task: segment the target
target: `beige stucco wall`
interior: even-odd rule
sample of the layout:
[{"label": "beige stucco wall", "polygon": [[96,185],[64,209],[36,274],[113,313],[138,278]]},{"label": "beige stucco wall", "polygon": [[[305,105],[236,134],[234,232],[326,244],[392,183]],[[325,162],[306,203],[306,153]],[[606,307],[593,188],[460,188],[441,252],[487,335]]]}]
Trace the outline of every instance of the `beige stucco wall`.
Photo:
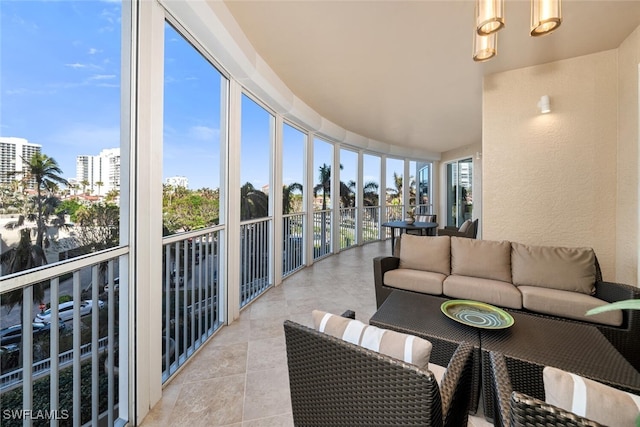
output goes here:
[{"label": "beige stucco wall", "polygon": [[[611,280],[615,279],[617,164],[617,132],[618,88],[617,49],[591,55],[487,76],[484,82],[483,113],[483,239],[508,240],[531,244],[593,247],[601,264],[604,277]],[[552,112],[548,114],[539,114],[537,103],[542,95],[550,95]]]},{"label": "beige stucco wall", "polygon": [[618,67],[619,85],[618,89],[619,109],[619,126],[617,168],[618,172],[617,183],[616,228],[616,280],[620,282],[638,284],[640,280],[638,268],[640,250],[638,230],[640,218],[638,201],[639,181],[639,161],[640,129],[639,119],[640,115],[639,106],[640,52],[640,26],[621,45],[618,50]]}]

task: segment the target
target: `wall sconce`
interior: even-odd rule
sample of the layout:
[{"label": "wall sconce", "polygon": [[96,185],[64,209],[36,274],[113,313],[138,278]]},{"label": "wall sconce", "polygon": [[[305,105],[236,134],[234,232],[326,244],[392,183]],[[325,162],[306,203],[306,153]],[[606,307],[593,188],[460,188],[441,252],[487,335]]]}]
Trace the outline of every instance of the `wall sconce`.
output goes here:
[{"label": "wall sconce", "polygon": [[549,34],[560,26],[562,22],[561,7],[561,0],[531,0],[531,22],[530,35],[535,37]]},{"label": "wall sconce", "polygon": [[540,110],[541,113],[544,114],[551,112],[550,105],[550,99],[548,95],[543,95],[537,105]]}]

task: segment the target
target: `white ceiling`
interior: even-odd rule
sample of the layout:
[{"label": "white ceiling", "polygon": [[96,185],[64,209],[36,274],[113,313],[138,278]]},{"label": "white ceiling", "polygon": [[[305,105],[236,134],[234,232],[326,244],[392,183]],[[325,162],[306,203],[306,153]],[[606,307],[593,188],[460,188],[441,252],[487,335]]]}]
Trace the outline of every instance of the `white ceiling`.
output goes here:
[{"label": "white ceiling", "polygon": [[476,63],[471,59],[474,18],[474,2],[470,0],[446,1],[387,1],[249,0],[226,0],[228,8],[256,50],[294,94],[325,118],[350,131],[385,143],[440,152],[481,141],[482,91],[483,75],[574,57],[615,48],[640,24],[640,0],[616,1],[563,1],[563,23],[557,31],[548,36],[533,38],[528,35],[530,6],[528,1],[506,0],[505,11],[506,27],[499,32],[497,57],[485,63]]}]

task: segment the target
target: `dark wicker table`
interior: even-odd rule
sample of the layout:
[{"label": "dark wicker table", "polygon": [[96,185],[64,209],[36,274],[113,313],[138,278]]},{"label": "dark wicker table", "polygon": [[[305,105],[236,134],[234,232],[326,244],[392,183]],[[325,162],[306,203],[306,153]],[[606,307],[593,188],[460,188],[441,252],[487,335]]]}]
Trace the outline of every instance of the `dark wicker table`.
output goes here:
[{"label": "dark wicker table", "polygon": [[544,401],[544,386],[542,382],[542,371],[545,365],[569,371],[632,393],[640,394],[640,374],[594,326],[510,311],[515,321],[512,327],[502,330],[480,330],[482,358],[482,382],[485,418],[492,419],[494,413],[489,350],[504,354],[514,389]]},{"label": "dark wicker table", "polygon": [[474,346],[473,382],[471,407],[471,413],[476,413],[480,389],[480,335],[477,329],[455,322],[444,315],[440,309],[441,304],[448,299],[434,296],[398,290],[394,290],[370,320],[369,324],[383,328],[411,334],[429,340],[432,344],[432,351],[430,361],[438,365],[446,367],[458,346],[462,342],[468,342]]}]

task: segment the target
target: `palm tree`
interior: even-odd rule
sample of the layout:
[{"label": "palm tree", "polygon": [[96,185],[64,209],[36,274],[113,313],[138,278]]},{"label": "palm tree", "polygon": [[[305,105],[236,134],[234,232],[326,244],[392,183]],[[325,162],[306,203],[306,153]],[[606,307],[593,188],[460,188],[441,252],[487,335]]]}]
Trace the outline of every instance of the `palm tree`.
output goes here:
[{"label": "palm tree", "polygon": [[[46,264],[46,259],[42,247],[35,245],[31,243],[30,229],[22,229],[20,232],[20,239],[17,245],[11,248],[0,255],[0,260],[4,274],[10,274],[34,268]],[[1,304],[9,307],[9,311],[16,305],[20,305],[21,309],[20,319],[23,324],[23,313],[24,309],[23,302],[23,287],[2,295]],[[33,301],[43,302],[44,292],[43,283],[38,283],[33,285]],[[25,334],[23,332],[21,340],[20,353],[24,347],[24,338]],[[22,367],[22,355],[20,354],[19,360]],[[24,323],[21,331],[26,331]]]},{"label": "palm tree", "polygon": [[283,184],[283,214],[289,214],[293,209],[293,193],[297,191],[301,192],[303,191],[303,187],[301,184],[293,182],[287,186]]},{"label": "palm tree", "polygon": [[95,182],[95,184],[98,188],[98,195],[102,194],[101,193],[100,191],[102,186],[104,186],[104,182],[100,181],[96,181],[98,182]]},{"label": "palm tree", "polygon": [[25,170],[19,171],[11,172],[12,175],[20,175],[24,174],[32,179],[35,183],[35,187],[37,194],[35,199],[36,203],[36,225],[37,229],[36,246],[43,248],[43,239],[46,228],[45,221],[45,199],[42,194],[42,191],[52,187],[55,184],[61,184],[68,185],[68,181],[61,177],[62,171],[55,160],[42,153],[35,153],[28,160],[23,158]]},{"label": "palm tree", "polygon": [[387,188],[387,192],[389,201],[397,200],[401,200],[402,196],[403,188],[403,177],[396,172],[393,172],[393,180],[394,188]]},{"label": "palm tree", "polygon": [[82,189],[83,194],[86,194],[86,189],[90,184],[90,182],[86,179],[85,179],[80,182]]},{"label": "palm tree", "polygon": [[241,187],[241,220],[246,220],[263,217],[267,216],[269,211],[268,206],[268,196],[263,192],[254,188],[254,187],[249,181]]}]

